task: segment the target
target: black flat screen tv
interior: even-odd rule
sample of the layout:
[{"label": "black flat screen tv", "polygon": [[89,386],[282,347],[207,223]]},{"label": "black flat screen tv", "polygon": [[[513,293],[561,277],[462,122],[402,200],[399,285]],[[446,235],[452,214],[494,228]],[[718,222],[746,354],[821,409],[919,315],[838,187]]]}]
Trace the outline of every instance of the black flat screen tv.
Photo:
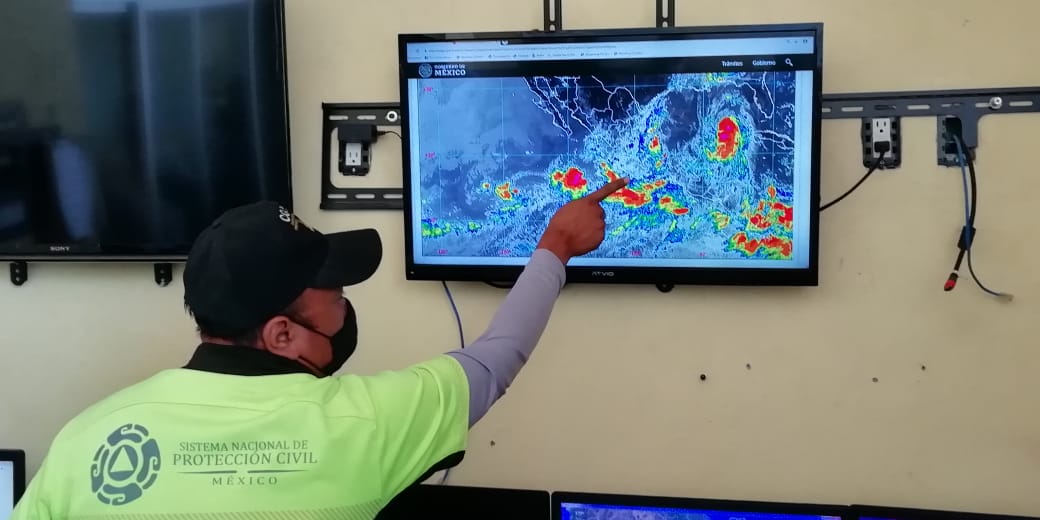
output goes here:
[{"label": "black flat screen tv", "polygon": [[183,260],[200,230],[229,208],[259,200],[276,200],[292,208],[283,0],[3,0],[0,9],[0,258],[22,260]]},{"label": "black flat screen tv", "polygon": [[417,280],[512,281],[533,252],[549,218],[563,204],[592,191],[616,177],[628,177],[629,185],[603,202],[607,224],[606,239],[597,250],[569,261],[567,281],[675,284],[817,285],[820,126],[822,79],[822,24],[778,25],[506,33],[410,34],[398,36],[404,174],[406,278]]}]

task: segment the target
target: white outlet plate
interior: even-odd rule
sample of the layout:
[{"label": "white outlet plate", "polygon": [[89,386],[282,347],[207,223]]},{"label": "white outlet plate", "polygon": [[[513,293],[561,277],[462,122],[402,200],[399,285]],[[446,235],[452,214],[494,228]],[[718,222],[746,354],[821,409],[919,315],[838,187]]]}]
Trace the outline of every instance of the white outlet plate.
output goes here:
[{"label": "white outlet plate", "polygon": [[344,153],[343,162],[345,165],[352,166],[361,166],[362,148],[361,143],[346,143],[343,153]]},{"label": "white outlet plate", "polygon": [[[891,129],[891,121],[887,118],[875,118],[872,122],[872,143],[887,142],[891,144],[892,140]],[[879,153],[873,150],[872,154],[874,158],[879,157]]]}]

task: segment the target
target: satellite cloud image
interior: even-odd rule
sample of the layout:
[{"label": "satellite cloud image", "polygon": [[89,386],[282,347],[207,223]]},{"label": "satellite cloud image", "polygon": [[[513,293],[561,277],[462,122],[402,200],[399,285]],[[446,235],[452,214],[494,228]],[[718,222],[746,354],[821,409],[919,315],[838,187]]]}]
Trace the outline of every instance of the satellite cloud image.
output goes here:
[{"label": "satellite cloud image", "polygon": [[602,75],[419,79],[417,109],[422,256],[525,257],[532,253],[549,218],[559,206],[592,191],[615,177],[627,177],[630,184],[604,201],[608,233],[600,248],[585,256],[596,258],[708,259],[748,259],[791,260],[794,247],[794,195],[795,75],[792,71],[606,76]]}]

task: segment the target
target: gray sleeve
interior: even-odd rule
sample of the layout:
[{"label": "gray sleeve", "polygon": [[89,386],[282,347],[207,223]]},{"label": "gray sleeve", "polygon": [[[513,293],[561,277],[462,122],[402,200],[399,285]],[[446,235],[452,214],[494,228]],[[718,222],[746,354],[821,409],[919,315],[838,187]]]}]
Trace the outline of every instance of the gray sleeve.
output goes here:
[{"label": "gray sleeve", "polygon": [[484,333],[466,348],[449,352],[462,366],[469,382],[470,394],[469,422],[470,426],[476,423],[504,393],[531,355],[547,324],[556,300],[565,282],[566,276],[565,266],[556,255],[546,250],[539,249],[534,252],[525,268],[499,308]]}]

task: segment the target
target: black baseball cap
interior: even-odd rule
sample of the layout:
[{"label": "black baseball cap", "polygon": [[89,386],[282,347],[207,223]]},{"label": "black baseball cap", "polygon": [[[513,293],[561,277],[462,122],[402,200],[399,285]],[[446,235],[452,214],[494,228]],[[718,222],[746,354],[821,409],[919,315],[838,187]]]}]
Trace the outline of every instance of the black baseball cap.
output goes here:
[{"label": "black baseball cap", "polygon": [[228,210],[199,234],[189,253],[183,275],[185,304],[196,318],[225,332],[244,333],[282,312],[307,288],[340,288],[361,283],[373,275],[381,262],[382,248],[380,236],[374,228],[324,234],[308,226],[277,202],[263,201]]}]

